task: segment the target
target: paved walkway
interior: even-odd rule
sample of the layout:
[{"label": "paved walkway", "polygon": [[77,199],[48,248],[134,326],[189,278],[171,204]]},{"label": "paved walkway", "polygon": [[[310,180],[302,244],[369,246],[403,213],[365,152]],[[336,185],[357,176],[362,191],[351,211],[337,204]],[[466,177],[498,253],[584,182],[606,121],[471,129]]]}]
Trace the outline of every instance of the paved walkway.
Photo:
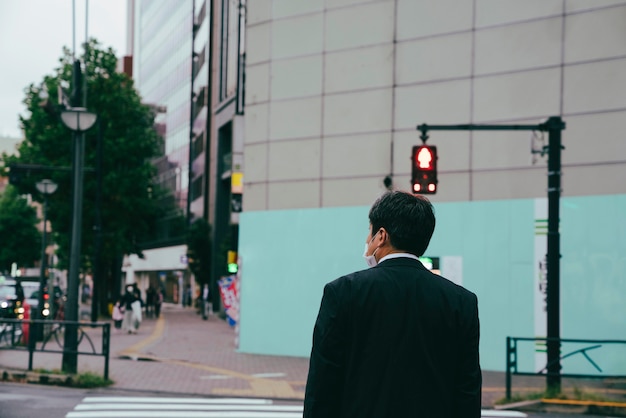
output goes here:
[{"label": "paved walkway", "polygon": [[[109,376],[114,381],[113,388],[130,391],[153,391],[194,395],[252,397],[297,400],[303,399],[304,388],[308,371],[308,358],[245,354],[237,352],[235,330],[224,321],[212,315],[205,321],[194,309],[165,304],[161,318],[144,320],[137,334],[128,334],[112,328],[110,366]],[[505,394],[505,373],[483,371],[483,408],[491,408],[496,400],[503,398]],[[569,381],[564,379],[562,387],[584,389],[590,387],[596,392],[625,402],[626,398],[624,387],[617,388],[600,381]],[[0,354],[0,369],[26,370],[28,365],[28,353],[2,350]],[[513,376],[513,392],[521,395],[533,392],[541,392],[545,386],[545,378]],[[33,369],[57,370],[61,368],[61,354],[36,353],[33,362]],[[89,371],[102,375],[104,368],[103,357],[79,356],[78,371],[82,373]],[[100,344],[100,330],[84,327],[96,344]]]}]

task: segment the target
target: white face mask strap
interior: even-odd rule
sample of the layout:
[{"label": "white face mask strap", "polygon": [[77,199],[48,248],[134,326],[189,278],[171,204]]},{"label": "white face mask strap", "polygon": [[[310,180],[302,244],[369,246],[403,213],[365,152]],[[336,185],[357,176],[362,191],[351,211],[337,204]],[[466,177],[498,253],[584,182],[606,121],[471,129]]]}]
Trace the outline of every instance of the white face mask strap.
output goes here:
[{"label": "white face mask strap", "polygon": [[371,244],[380,231],[380,229],[376,232],[377,233],[373,235],[372,238],[369,243]]},{"label": "white face mask strap", "polygon": [[372,238],[369,242],[365,244],[365,246],[364,257],[366,262],[369,267],[373,267],[377,265],[378,263],[375,257],[375,254],[379,247],[376,247],[376,248],[371,255],[367,255],[368,248],[371,243],[374,239],[380,230],[372,237]]}]

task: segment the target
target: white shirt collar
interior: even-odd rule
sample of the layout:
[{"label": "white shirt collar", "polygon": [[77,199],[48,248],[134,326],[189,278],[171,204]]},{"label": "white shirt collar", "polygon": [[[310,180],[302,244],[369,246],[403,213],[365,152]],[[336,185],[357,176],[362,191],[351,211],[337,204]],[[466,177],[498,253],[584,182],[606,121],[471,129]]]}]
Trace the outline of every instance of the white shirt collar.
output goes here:
[{"label": "white shirt collar", "polygon": [[411,258],[419,261],[419,258],[413,254],[407,253],[391,253],[378,260],[379,264],[384,261],[388,259],[404,257],[405,258]]}]

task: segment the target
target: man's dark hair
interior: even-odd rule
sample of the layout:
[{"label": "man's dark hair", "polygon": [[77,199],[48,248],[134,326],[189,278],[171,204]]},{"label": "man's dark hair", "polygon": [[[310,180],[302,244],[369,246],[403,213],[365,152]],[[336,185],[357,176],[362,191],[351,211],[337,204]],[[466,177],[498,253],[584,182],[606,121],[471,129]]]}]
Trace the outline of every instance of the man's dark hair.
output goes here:
[{"label": "man's dark hair", "polygon": [[429,200],[422,196],[400,191],[391,191],[384,194],[375,201],[369,212],[369,220],[372,226],[372,236],[382,227],[387,231],[392,246],[399,250],[406,251],[417,256],[423,255],[427,248],[435,228],[435,219],[434,210]]}]

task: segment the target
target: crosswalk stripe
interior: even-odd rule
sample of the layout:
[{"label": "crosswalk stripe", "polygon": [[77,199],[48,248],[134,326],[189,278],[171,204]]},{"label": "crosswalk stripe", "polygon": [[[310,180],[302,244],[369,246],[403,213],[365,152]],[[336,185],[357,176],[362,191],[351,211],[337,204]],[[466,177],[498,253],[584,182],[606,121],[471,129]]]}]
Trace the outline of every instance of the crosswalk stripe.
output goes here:
[{"label": "crosswalk stripe", "polygon": [[[210,398],[140,397],[85,397],[73,410],[67,414],[65,418],[302,418],[303,405],[275,405],[272,400],[251,398]],[[528,417],[524,413],[516,411],[488,410],[481,410],[481,417],[519,418]]]},{"label": "crosswalk stripe", "polygon": [[159,403],[178,403],[191,404],[195,403],[200,404],[245,404],[264,405],[273,404],[272,400],[251,398],[191,398],[169,397],[121,397],[85,397],[82,402],[85,403],[95,402],[100,403],[108,402],[129,403],[139,403],[143,402],[152,404]]},{"label": "crosswalk stripe", "polygon": [[523,418],[527,417],[527,414],[517,411],[493,410],[481,410],[481,417],[484,418]]},{"label": "crosswalk stripe", "polygon": [[66,414],[66,418],[302,418],[303,405],[275,405],[272,400],[266,399],[244,398],[197,398],[127,397],[86,397],[71,411]]},{"label": "crosswalk stripe", "polygon": [[303,408],[300,406],[261,405],[210,405],[174,404],[163,404],[153,405],[145,403],[130,403],[120,404],[98,403],[93,403],[89,404],[80,404],[75,407],[75,410],[126,410],[144,410],[148,409],[163,410],[181,410],[226,411],[230,410],[247,411],[265,411],[288,412],[302,412]]},{"label": "crosswalk stripe", "polygon": [[301,418],[303,413],[256,412],[234,411],[221,411],[217,412],[199,411],[185,411],[181,412],[173,411],[90,411],[86,412],[69,412],[65,418]]}]

